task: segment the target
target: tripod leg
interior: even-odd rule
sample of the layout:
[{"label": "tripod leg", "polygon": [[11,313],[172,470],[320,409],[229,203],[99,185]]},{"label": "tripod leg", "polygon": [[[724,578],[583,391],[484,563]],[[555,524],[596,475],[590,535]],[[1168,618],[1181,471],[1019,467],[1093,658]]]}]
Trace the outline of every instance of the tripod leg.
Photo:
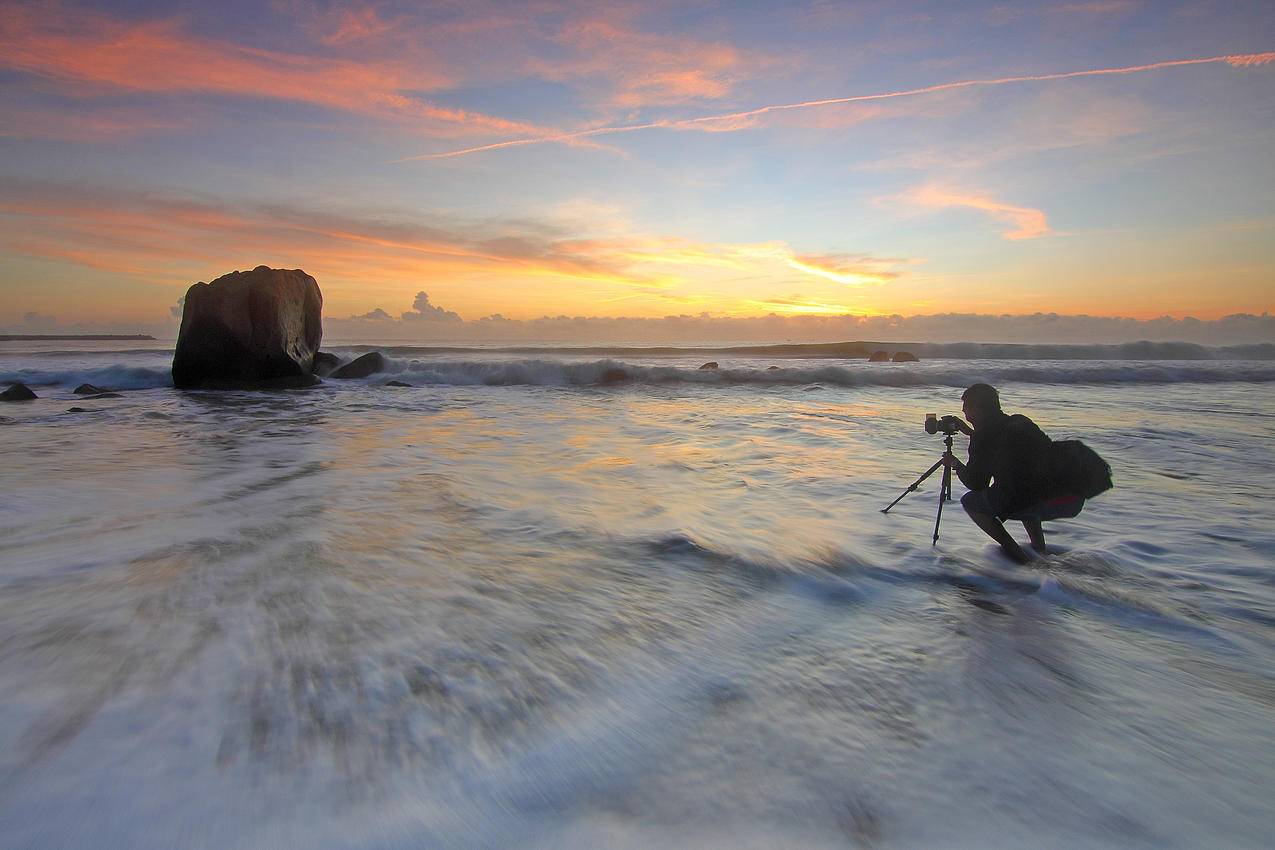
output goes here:
[{"label": "tripod leg", "polygon": [[933,535],[932,545],[936,545],[939,534],[939,527],[945,501],[950,500],[951,486],[951,466],[947,459],[946,453],[944,457],[940,462],[944,467],[944,471],[939,496],[938,507]]},{"label": "tripod leg", "polygon": [[944,465],[945,461],[942,458],[934,464],[913,483],[904,490],[902,494],[880,512],[886,513],[905,497],[908,493],[913,492],[918,488],[920,484],[924,481],[940,467]]}]

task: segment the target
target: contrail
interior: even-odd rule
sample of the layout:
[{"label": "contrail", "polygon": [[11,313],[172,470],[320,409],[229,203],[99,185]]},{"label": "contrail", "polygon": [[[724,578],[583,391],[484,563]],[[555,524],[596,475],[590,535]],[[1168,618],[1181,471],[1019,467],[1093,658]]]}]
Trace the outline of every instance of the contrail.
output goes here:
[{"label": "contrail", "polygon": [[557,142],[567,142],[592,136],[628,133],[652,129],[684,129],[717,122],[735,121],[774,112],[915,96],[957,89],[1065,79],[1083,77],[1134,74],[1185,66],[1224,63],[1236,67],[1251,67],[1275,62],[1275,51],[1262,53],[1225,55],[1210,57],[1171,60],[1132,66],[958,81],[905,90],[764,106],[744,111],[686,119],[653,121],[646,123],[596,128],[565,133],[522,138],[462,149],[407,157],[391,162],[398,163],[420,160],[449,158],[512,147]]}]

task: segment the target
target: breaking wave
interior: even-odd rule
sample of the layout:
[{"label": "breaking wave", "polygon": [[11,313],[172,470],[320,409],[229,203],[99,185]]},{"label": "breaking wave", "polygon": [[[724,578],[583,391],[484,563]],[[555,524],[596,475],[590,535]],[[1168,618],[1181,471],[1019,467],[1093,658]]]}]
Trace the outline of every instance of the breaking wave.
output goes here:
[{"label": "breaking wave", "polygon": [[1140,341],[1116,344],[924,343],[856,342],[706,347],[568,346],[479,347],[412,345],[336,345],[343,350],[357,352],[379,350],[391,356],[404,357],[431,355],[495,354],[538,356],[556,355],[608,358],[649,358],[709,355],[806,359],[824,358],[865,359],[874,351],[909,351],[924,359],[1077,360],[1139,361],[1156,360],[1275,360],[1275,343],[1211,347],[1193,343]]},{"label": "breaking wave", "polygon": [[160,367],[151,367],[128,364],[112,364],[98,367],[82,367],[68,366],[63,368],[47,369],[33,367],[10,369],[0,372],[0,384],[20,382],[36,387],[65,386],[69,389],[83,383],[88,383],[108,389],[146,389],[172,386],[171,370],[168,366]]},{"label": "breaking wave", "polygon": [[[1275,366],[1254,363],[1192,362],[1049,364],[875,364],[700,368],[670,365],[642,365],[611,359],[582,362],[547,360],[508,360],[406,361],[390,359],[389,366],[399,380],[421,384],[509,386],[513,385],[578,386],[638,384],[775,385],[827,385],[845,387],[913,387],[936,386],[964,387],[976,382],[1047,384],[1169,384],[1174,383],[1275,382]],[[369,383],[384,379],[384,375],[368,378]]]},{"label": "breaking wave", "polygon": [[[377,384],[393,379],[417,385],[458,386],[531,386],[576,387],[655,385],[820,385],[840,387],[964,387],[976,382],[1075,385],[1214,383],[1275,383],[1275,364],[1252,361],[1146,361],[1104,362],[950,361],[904,364],[801,364],[730,366],[707,370],[684,364],[638,364],[616,359],[569,361],[550,359],[488,359],[429,360],[387,358],[388,370],[354,382],[327,380],[329,386]],[[20,381],[34,387],[72,387],[85,382],[111,389],[140,389],[170,387],[172,383],[169,367],[114,364],[97,367],[23,368],[0,371],[0,384]]]}]

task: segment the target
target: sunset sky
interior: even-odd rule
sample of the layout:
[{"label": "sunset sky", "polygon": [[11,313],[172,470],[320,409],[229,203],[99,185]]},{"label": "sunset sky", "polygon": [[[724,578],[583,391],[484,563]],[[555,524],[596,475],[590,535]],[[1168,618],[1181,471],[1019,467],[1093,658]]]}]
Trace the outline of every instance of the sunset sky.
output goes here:
[{"label": "sunset sky", "polygon": [[1211,320],[1275,307],[1275,3],[1111,0],[1045,3],[671,2],[197,3],[4,2],[0,15],[0,327],[11,331],[148,330],[173,325],[177,300],[191,283],[262,264],[306,270],[320,282],[329,326],[424,339],[458,335],[457,327],[550,316],[731,319],[735,317],[1047,313]]}]

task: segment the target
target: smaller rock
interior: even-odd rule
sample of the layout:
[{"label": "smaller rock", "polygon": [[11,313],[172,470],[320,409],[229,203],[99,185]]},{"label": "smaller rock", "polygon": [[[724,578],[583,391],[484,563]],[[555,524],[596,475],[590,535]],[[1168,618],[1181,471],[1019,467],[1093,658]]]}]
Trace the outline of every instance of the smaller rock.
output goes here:
[{"label": "smaller rock", "polygon": [[312,373],[321,377],[327,377],[340,366],[340,359],[336,355],[326,352],[317,352],[314,357],[312,368]]},{"label": "smaller rock", "polygon": [[75,406],[70,408],[65,412],[70,413],[81,413],[90,412],[89,410],[78,406]]},{"label": "smaller rock", "polygon": [[616,367],[606,369],[601,376],[600,381],[603,384],[610,384],[622,382],[628,380],[629,376],[624,369]]},{"label": "smaller rock", "polygon": [[109,390],[98,387],[89,383],[83,383],[73,390],[73,393],[77,395],[96,395],[109,392]]},{"label": "smaller rock", "polygon": [[872,352],[868,359],[869,362],[888,362],[890,358],[888,352],[882,350],[879,350]]},{"label": "smaller rock", "polygon": [[902,362],[918,362],[918,358],[913,353],[905,351],[899,351],[894,354],[893,358],[893,362],[899,363]]},{"label": "smaller rock", "polygon": [[767,371],[776,371],[780,370],[780,367],[772,365],[768,367]]},{"label": "smaller rock", "polygon": [[712,362],[708,362],[699,367],[699,370],[715,370],[719,369],[719,364],[714,361]]},{"label": "smaller rock", "polygon": [[390,380],[385,383],[384,386],[389,387],[413,387],[412,384],[399,381],[395,380]]},{"label": "smaller rock", "polygon": [[108,398],[119,398],[123,396],[119,393],[104,391],[93,395],[86,395],[84,400],[90,400]]},{"label": "smaller rock", "polygon": [[32,400],[39,397],[24,384],[19,382],[13,384],[7,389],[0,394],[0,401],[19,401]]},{"label": "smaller rock", "polygon": [[384,356],[379,352],[369,352],[341,366],[330,373],[329,377],[337,379],[350,379],[363,378],[385,370],[386,364]]}]

